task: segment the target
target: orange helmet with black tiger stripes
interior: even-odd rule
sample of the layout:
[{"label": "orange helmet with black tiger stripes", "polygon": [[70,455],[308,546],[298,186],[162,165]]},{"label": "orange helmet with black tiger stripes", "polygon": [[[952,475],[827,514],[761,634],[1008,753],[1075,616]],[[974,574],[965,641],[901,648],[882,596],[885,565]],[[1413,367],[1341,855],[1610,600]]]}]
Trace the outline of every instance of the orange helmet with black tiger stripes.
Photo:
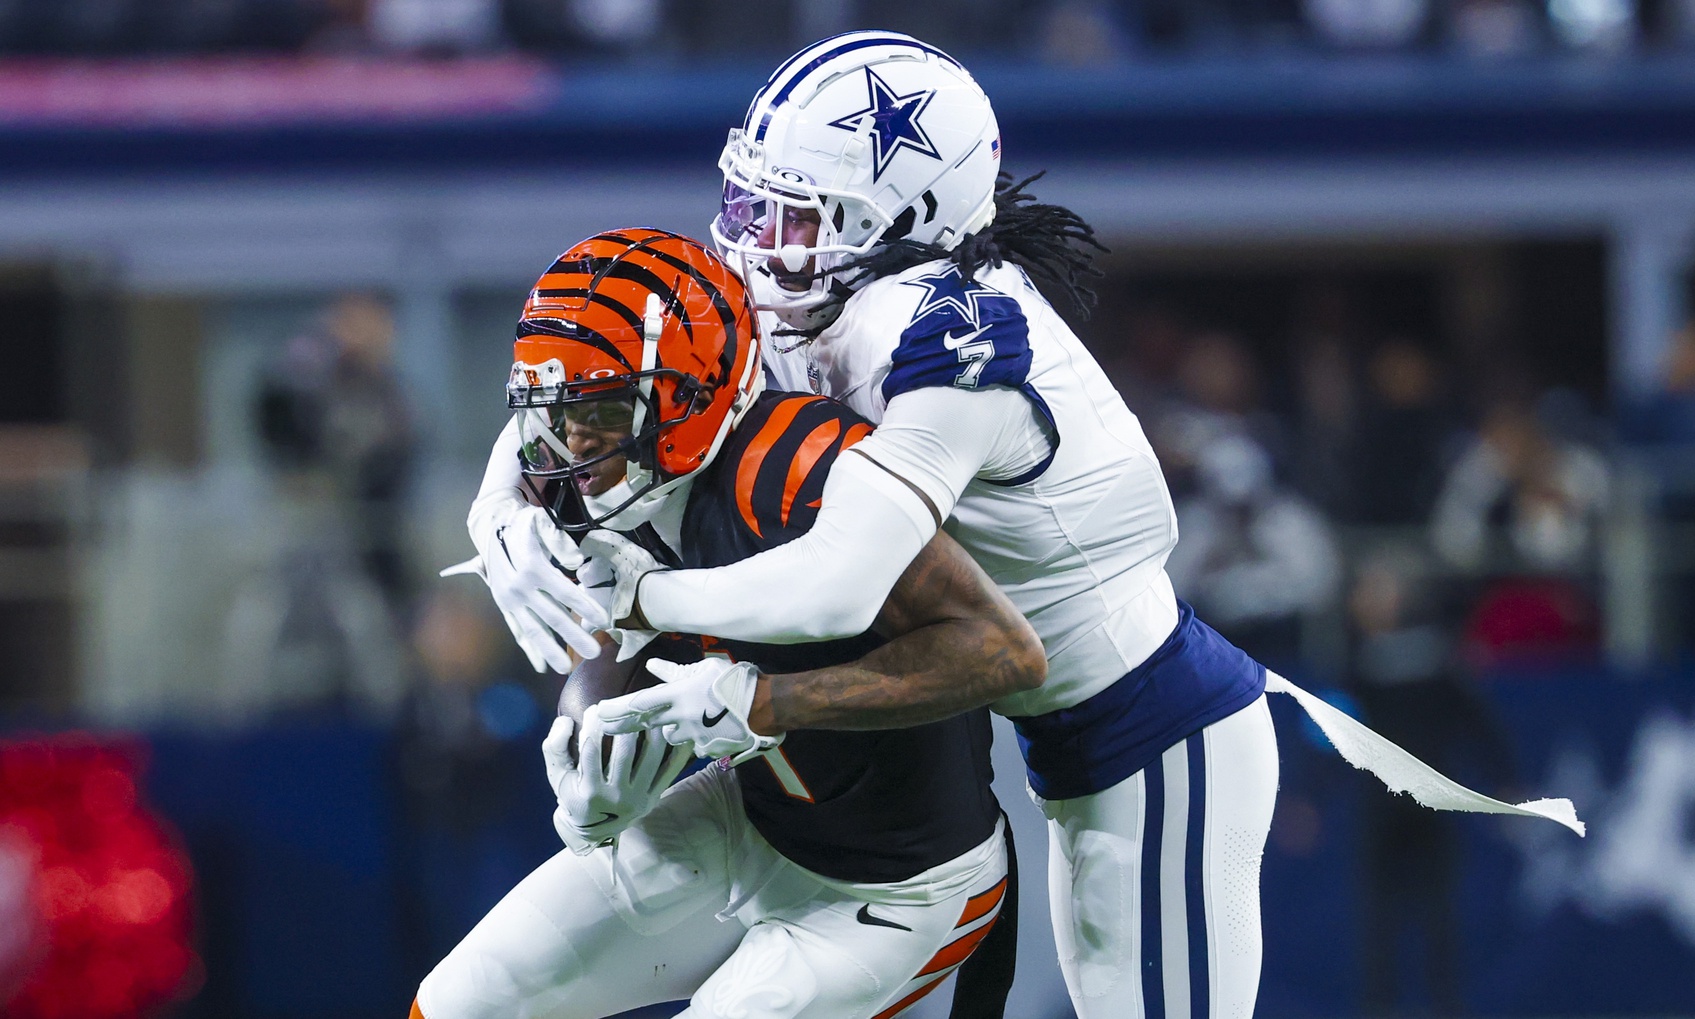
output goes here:
[{"label": "orange helmet with black tiger stripes", "polygon": [[741,279],[704,245],[677,234],[643,228],[600,233],[571,247],[542,275],[526,301],[517,330],[513,368],[507,385],[508,405],[519,413],[523,471],[558,525],[574,532],[604,525],[627,529],[642,523],[677,484],[707,466],[762,386],[756,319]]}]

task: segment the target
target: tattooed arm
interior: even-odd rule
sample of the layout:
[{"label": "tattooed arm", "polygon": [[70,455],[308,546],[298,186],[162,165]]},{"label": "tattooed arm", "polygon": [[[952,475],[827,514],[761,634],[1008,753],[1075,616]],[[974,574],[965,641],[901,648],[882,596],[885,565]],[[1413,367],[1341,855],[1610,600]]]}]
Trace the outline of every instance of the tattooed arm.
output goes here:
[{"label": "tattooed arm", "polygon": [[937,533],[901,576],[877,617],[876,630],[892,640],[853,663],[801,673],[759,677],[748,721],[755,731],[768,736],[799,728],[858,730],[902,728],[940,720],[990,703],[1012,693],[1035,688],[1046,678],[1044,647],[1029,624],[975,562],[945,533]]}]

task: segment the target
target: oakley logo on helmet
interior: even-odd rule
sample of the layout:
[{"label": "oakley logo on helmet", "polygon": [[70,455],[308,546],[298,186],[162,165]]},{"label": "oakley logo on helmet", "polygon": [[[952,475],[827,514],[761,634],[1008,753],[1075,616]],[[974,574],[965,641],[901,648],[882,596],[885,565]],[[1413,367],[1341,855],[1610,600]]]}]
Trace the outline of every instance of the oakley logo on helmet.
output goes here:
[{"label": "oakley logo on helmet", "polygon": [[937,93],[932,89],[921,89],[904,95],[898,94],[868,66],[864,70],[869,92],[869,106],[831,122],[830,126],[855,133],[860,131],[865,121],[869,118],[874,152],[873,181],[879,180],[896,153],[905,148],[940,161],[941,156],[917,119]]}]

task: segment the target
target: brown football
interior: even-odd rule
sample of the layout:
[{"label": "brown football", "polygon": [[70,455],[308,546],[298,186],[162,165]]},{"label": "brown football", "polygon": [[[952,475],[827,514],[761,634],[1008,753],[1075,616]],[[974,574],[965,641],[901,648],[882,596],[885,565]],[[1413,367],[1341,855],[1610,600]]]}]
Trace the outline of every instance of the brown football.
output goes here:
[{"label": "brown football", "polygon": [[[656,638],[633,657],[625,661],[616,661],[616,645],[607,645],[598,657],[582,661],[566,678],[558,703],[558,714],[571,717],[580,727],[587,708],[603,700],[657,685],[662,681],[645,667],[647,661],[656,657],[684,663],[698,661],[704,656],[698,641],[671,634],[665,634]],[[603,754],[610,754],[612,740],[607,736],[603,742]],[[571,749],[575,758],[576,746],[574,740]]]}]

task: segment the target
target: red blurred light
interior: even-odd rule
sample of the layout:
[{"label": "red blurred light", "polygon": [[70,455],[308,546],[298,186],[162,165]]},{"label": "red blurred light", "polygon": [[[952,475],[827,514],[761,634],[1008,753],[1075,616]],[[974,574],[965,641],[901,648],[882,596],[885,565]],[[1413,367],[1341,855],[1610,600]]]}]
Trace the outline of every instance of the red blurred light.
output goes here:
[{"label": "red blurred light", "polygon": [[88,994],[82,1003],[88,1015],[122,1015],[136,996],[136,961],[123,956],[108,956],[92,960],[85,970],[85,984]]},{"label": "red blurred light", "polygon": [[134,808],[136,793],[133,780],[127,775],[113,767],[102,767],[91,771],[84,779],[82,785],[82,803],[87,814],[97,820],[115,820],[128,814]]},{"label": "red blurred light", "polygon": [[60,819],[49,809],[32,806],[12,810],[5,817],[3,823],[20,831],[26,839],[40,850],[58,846],[62,841]]},{"label": "red blurred light", "polygon": [[176,899],[170,884],[156,869],[144,868],[118,872],[92,895],[93,904],[102,917],[119,923],[136,924],[151,924],[164,917]]},{"label": "red blurred light", "polygon": [[27,880],[0,883],[0,913],[14,929],[34,930],[32,936],[0,941],[0,1012],[16,1019],[112,1019],[146,1013],[197,988],[204,977],[190,945],[190,914],[186,899],[193,880],[189,863],[164,825],[138,802],[135,779],[143,755],[134,743],[103,743],[85,735],[0,744],[0,848],[10,849],[9,859],[31,871]]},{"label": "red blurred light", "polygon": [[56,866],[42,871],[38,884],[39,890],[37,898],[43,918],[50,922],[59,921],[74,915],[86,907],[90,896],[89,883],[79,871],[69,866]]}]

